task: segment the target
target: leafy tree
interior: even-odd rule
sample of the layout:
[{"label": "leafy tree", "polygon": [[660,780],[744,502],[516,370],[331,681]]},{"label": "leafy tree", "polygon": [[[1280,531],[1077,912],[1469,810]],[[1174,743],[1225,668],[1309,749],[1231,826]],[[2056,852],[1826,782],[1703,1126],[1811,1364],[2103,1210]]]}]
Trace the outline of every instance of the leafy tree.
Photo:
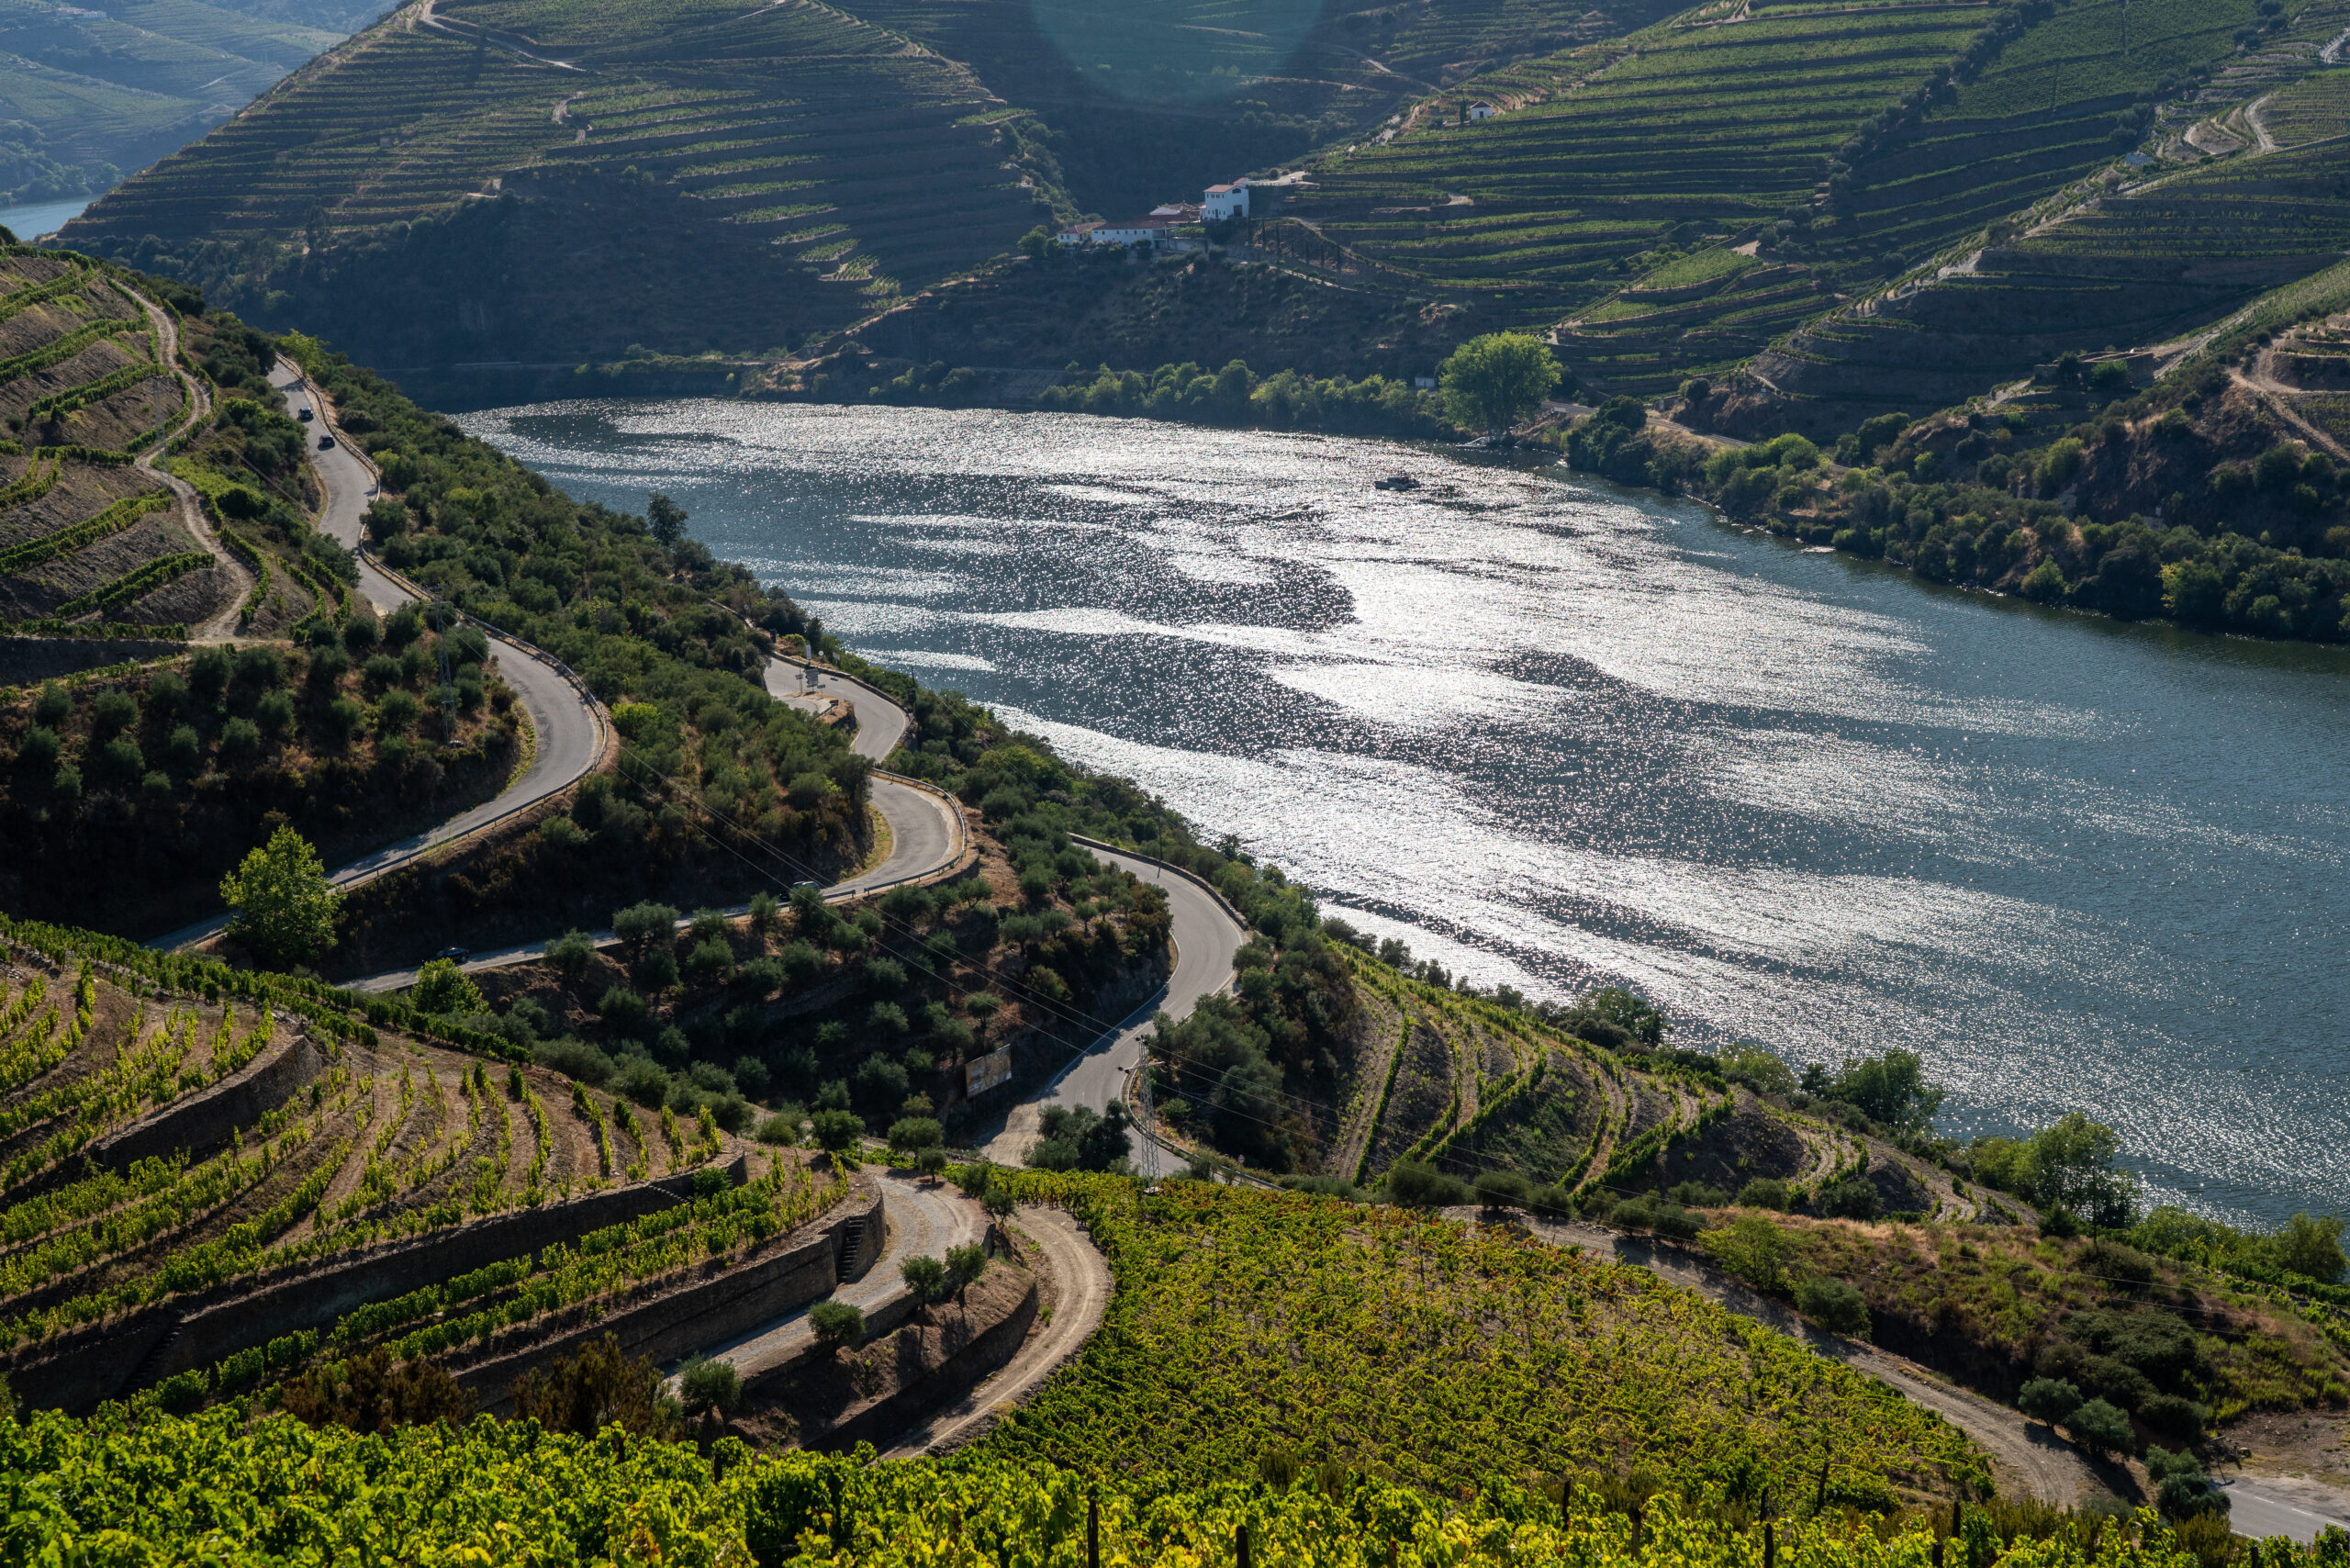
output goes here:
[{"label": "leafy tree", "polygon": [[343,895],[330,883],[315,848],[290,826],[279,826],[265,846],[249,852],[237,870],[221,879],[219,895],[233,913],[228,932],[265,961],[284,965],[309,960],[334,946],[334,922]]},{"label": "leafy tree", "polygon": [[2135,1438],[2127,1414],[2100,1397],[2081,1405],[2065,1424],[2076,1442],[2095,1453],[2130,1453],[2135,1450]]},{"label": "leafy tree", "polygon": [[1025,1163],[1036,1169],[1109,1170],[1126,1159],[1132,1147],[1124,1103],[1113,1101],[1104,1113],[1097,1114],[1087,1107],[1047,1106],[1040,1120],[1040,1139],[1026,1151]]},{"label": "leafy tree", "polygon": [[439,1017],[485,1012],[487,1007],[479,989],[453,960],[433,958],[420,967],[409,1002],[420,1012]]},{"label": "leafy tree", "polygon": [[2337,1282],[2346,1262],[2340,1242],[2345,1225],[2341,1217],[2330,1215],[2320,1218],[2303,1212],[2295,1214],[2272,1240],[2284,1269],[2324,1283]]},{"label": "leafy tree", "polygon": [[946,1263],[958,1304],[961,1304],[969,1285],[978,1282],[986,1272],[990,1261],[986,1246],[973,1243],[949,1249],[946,1254]]},{"label": "leafy tree", "polygon": [[2018,1406],[2024,1415],[2052,1427],[2068,1423],[2085,1401],[2080,1390],[2068,1380],[2041,1377],[2029,1380],[2019,1392]]},{"label": "leafy tree", "polygon": [[1532,1188],[1524,1176],[1516,1171],[1497,1169],[1483,1171],[1477,1176],[1473,1189],[1478,1201],[1483,1207],[1494,1210],[1527,1206]]},{"label": "leafy tree", "polygon": [[810,1323],[817,1343],[834,1355],[842,1349],[856,1343],[864,1337],[865,1324],[862,1311],[854,1305],[834,1299],[816,1303],[810,1310]]},{"label": "leafy tree", "polygon": [[2231,1509],[2231,1498],[2213,1485],[2210,1478],[2196,1456],[2183,1449],[2175,1452],[2152,1445],[2144,1455],[2147,1473],[2158,1488],[2157,1505],[2164,1517],[2176,1520],[2208,1514],[2225,1514]]},{"label": "leafy tree", "polygon": [[688,514],[669,497],[657,491],[648,497],[647,520],[652,536],[666,548],[674,548],[684,536],[684,529]]},{"label": "leafy tree", "polygon": [[585,1344],[571,1355],[561,1357],[544,1370],[527,1372],[511,1385],[515,1418],[538,1420],[548,1430],[591,1438],[614,1424],[639,1437],[667,1438],[677,1430],[677,1405],[666,1394],[662,1373],[649,1359],[628,1357],[614,1336],[608,1334],[602,1340]]},{"label": "leafy tree", "polygon": [[1755,1178],[1748,1182],[1738,1193],[1737,1202],[1740,1206],[1768,1209],[1784,1212],[1790,1206],[1791,1193],[1787,1183],[1780,1178]]},{"label": "leafy tree", "polygon": [[901,1274],[918,1308],[925,1309],[933,1303],[944,1297],[949,1288],[947,1265],[936,1257],[923,1255],[907,1258],[901,1265]]},{"label": "leafy tree", "polygon": [[1621,987],[1607,987],[1580,999],[1555,1019],[1560,1026],[1596,1045],[1614,1049],[1637,1048],[1653,1049],[1661,1045],[1670,1025],[1661,1011],[1636,993]]},{"label": "leafy tree", "polygon": [[1857,1336],[1868,1333],[1871,1317],[1861,1292],[1847,1282],[1821,1277],[1805,1279],[1796,1286],[1796,1296],[1798,1310],[1822,1327],[1833,1332]]},{"label": "leafy tree", "polygon": [[688,1410],[714,1409],[730,1413],[739,1406],[742,1393],[740,1374],[733,1364],[697,1353],[681,1366],[678,1375],[679,1394]]},{"label": "leafy tree", "polygon": [[1500,331],[1467,341],[1445,361],[1439,371],[1439,387],[1448,416],[1458,425],[1495,434],[1504,432],[1539,407],[1559,381],[1560,369],[1548,346],[1530,334]]},{"label": "leafy tree", "polygon": [[1776,1291],[1785,1288],[1786,1265],[1793,1253],[1792,1238],[1782,1228],[1758,1215],[1740,1215],[1726,1227],[1704,1232],[1699,1243],[1724,1264],[1725,1268],[1762,1291]]},{"label": "leafy tree", "polygon": [[615,935],[624,945],[632,959],[640,960],[657,945],[673,939],[678,913],[673,906],[648,902],[616,911],[611,926]]},{"label": "leafy tree", "polygon": [[818,1110],[811,1119],[812,1135],[819,1147],[829,1151],[841,1152],[853,1148],[862,1137],[864,1129],[862,1119],[850,1111],[843,1109]]},{"label": "leafy tree", "polygon": [[907,1116],[895,1121],[889,1129],[888,1141],[890,1148],[915,1154],[942,1148],[944,1141],[943,1126],[933,1116]]},{"label": "leafy tree", "polygon": [[1850,1063],[1816,1092],[1854,1106],[1880,1126],[1900,1133],[1916,1134],[1926,1131],[1947,1092],[1925,1080],[1921,1058],[1913,1051],[1897,1049]]},{"label": "leafy tree", "polygon": [[1879,1210],[1879,1196],[1874,1185],[1864,1180],[1849,1179],[1832,1184],[1821,1190],[1818,1198],[1819,1212],[1828,1216],[1862,1220],[1874,1219]]},{"label": "leafy tree", "polygon": [[1450,1206],[1466,1201],[1467,1191],[1461,1182],[1422,1162],[1399,1159],[1386,1173],[1386,1190],[1390,1201],[1400,1205],[1417,1207]]}]

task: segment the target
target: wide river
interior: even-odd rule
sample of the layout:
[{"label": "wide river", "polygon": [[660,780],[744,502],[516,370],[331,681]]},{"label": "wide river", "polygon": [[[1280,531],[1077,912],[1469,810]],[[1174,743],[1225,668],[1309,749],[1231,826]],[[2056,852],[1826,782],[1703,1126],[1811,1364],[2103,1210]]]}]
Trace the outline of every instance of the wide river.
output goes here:
[{"label": "wide river", "polygon": [[[1009,412],[811,409],[683,401],[560,404],[476,413],[462,421],[579,495],[639,512],[654,489],[688,507],[695,537],[783,587],[869,657],[969,693],[1083,762],[1137,778],[1215,837],[1228,833],[1315,889],[1332,910],[1476,980],[1556,997],[1620,980],[1661,1002],[1688,1041],[1762,1041],[1796,1064],[1908,1047],[1953,1090],[1941,1123],[1959,1134],[2033,1126],[2077,1108],[2116,1126],[2155,1194],[2233,1220],[2350,1206],[2344,944],[2350,926],[2350,654],[2126,626],[1955,590],[1731,526],[1701,506],[1400,444]],[[1381,493],[1372,478],[1409,471],[1428,488]]]}]

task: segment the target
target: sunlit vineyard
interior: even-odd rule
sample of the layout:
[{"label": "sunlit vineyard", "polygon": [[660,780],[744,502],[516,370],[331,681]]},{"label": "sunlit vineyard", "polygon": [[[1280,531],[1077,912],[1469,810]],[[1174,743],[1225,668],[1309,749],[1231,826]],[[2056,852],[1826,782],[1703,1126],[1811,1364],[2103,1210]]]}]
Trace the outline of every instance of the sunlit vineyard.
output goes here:
[{"label": "sunlit vineyard", "polygon": [[1083,1220],[1109,1258],[1119,1286],[1102,1327],[1078,1360],[986,1442],[990,1454],[1198,1481],[1253,1472],[1269,1454],[1359,1466],[1445,1495],[1491,1475],[1547,1472],[1620,1473],[1640,1464],[1759,1496],[1765,1486],[1870,1506],[1989,1481],[1986,1461],[1960,1433],[1883,1386],[1652,1276],[1491,1228],[1471,1230],[1409,1212],[1185,1182],[1149,1194],[1120,1178],[1030,1173],[1017,1179],[1024,1196],[1064,1204]]},{"label": "sunlit vineyard", "polygon": [[[356,1563],[660,1562],[677,1568],[798,1562],[815,1568],[975,1568],[998,1562],[1074,1568],[1091,1560],[1144,1568],[1205,1568],[1241,1556],[1290,1568],[1749,1568],[1764,1560],[1763,1525],[1718,1519],[1701,1488],[1694,1506],[1667,1492],[1635,1518],[1572,1485],[1561,1501],[1519,1489],[1516,1473],[1491,1475],[1458,1506],[1337,1465],[1281,1484],[1130,1479],[983,1458],[872,1464],[866,1456],[752,1455],[730,1440],[707,1458],[691,1446],[632,1439],[613,1428],[591,1441],[480,1419],[459,1433],[431,1426],[365,1437],[276,1417],[251,1426],[225,1411],[196,1418],[0,1421],[0,1469],[11,1478],[7,1548],[19,1561],[83,1560],[119,1563],[333,1562]],[[2044,1540],[2006,1538],[1982,1510],[1971,1511],[1950,1554],[1967,1568],[2191,1568],[2196,1560],[2152,1516],[2076,1528]],[[1884,1529],[1844,1512],[1800,1509],[1773,1524],[1775,1551],[1807,1568],[1919,1568],[1945,1552],[1926,1521]],[[2299,1568],[2305,1555],[2280,1540],[2263,1562]]]},{"label": "sunlit vineyard", "polygon": [[[50,928],[18,925],[0,954],[0,1367],[33,1403],[80,1408],[109,1396],[181,1406],[253,1390],[310,1362],[386,1346],[400,1357],[487,1361],[529,1346],[564,1309],[643,1298],[687,1276],[704,1278],[824,1215],[848,1190],[827,1168],[745,1150],[708,1114],[642,1121],[598,1093],[545,1070],[491,1062],[358,1022],[353,1002],[319,986],[271,981]],[[183,1338],[180,1328],[297,1271],[345,1269],[383,1249],[497,1215],[531,1216],[502,1261],[429,1251],[354,1276],[341,1307],[307,1320],[256,1307],[250,1327]],[[378,1002],[366,1009],[389,1023],[405,1010]],[[591,1202],[637,1190],[617,1211]]]}]

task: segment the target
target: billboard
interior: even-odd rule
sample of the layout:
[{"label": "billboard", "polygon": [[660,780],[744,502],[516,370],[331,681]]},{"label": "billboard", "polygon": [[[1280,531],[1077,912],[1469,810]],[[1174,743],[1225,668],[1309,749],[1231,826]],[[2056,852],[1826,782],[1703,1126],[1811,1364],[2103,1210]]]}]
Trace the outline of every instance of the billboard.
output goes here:
[{"label": "billboard", "polygon": [[967,1063],[967,1096],[974,1098],[987,1091],[1008,1081],[1012,1076],[1010,1047],[1005,1047]]}]

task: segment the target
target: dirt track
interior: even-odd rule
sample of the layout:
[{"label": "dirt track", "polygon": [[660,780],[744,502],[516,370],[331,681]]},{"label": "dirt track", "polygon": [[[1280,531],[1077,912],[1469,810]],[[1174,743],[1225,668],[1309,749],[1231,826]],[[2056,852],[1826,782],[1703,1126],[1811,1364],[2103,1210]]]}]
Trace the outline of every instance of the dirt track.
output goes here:
[{"label": "dirt track", "polygon": [[1051,1321],[1042,1315],[1011,1361],[919,1428],[905,1433],[885,1459],[946,1453],[985,1435],[1000,1417],[1013,1407],[1064,1362],[1074,1356],[1101,1322],[1113,1287],[1107,1262],[1079,1224],[1061,1209],[1030,1205],[1020,1209],[1017,1225],[1038,1245]]}]

